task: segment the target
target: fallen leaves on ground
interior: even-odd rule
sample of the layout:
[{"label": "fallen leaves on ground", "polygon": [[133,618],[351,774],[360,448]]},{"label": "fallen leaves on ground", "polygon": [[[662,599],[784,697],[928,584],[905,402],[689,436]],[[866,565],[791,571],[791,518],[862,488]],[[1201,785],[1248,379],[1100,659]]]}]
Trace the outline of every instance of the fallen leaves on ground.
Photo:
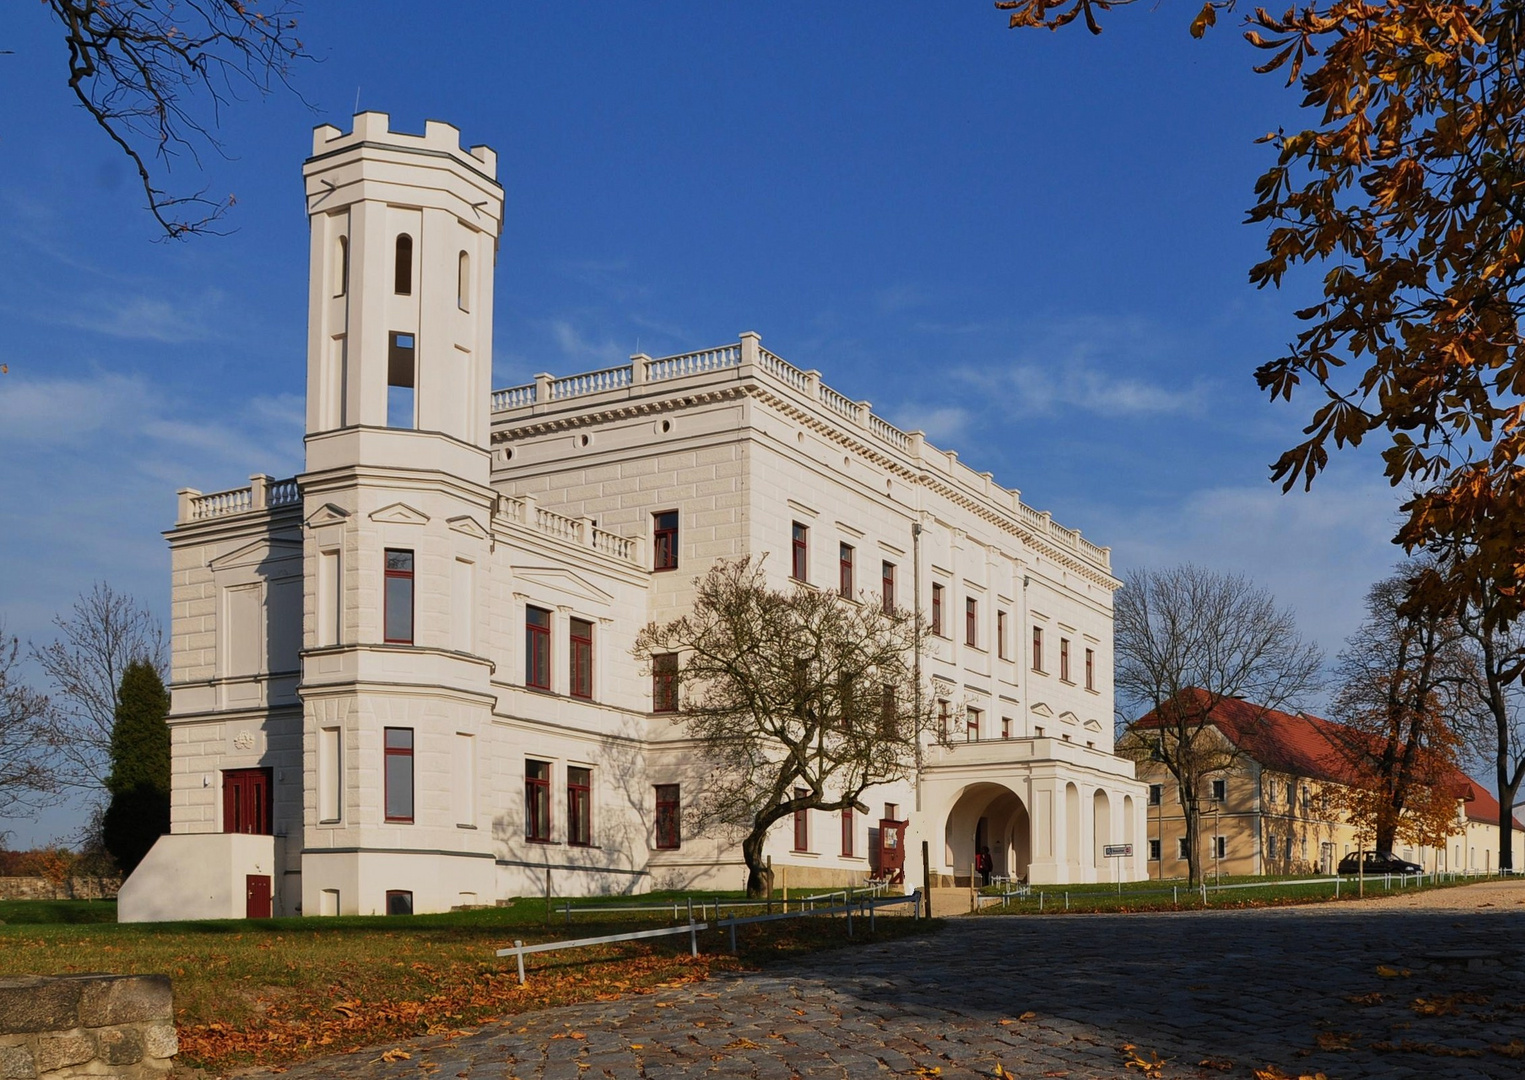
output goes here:
[{"label": "fallen leaves on ground", "polygon": [[1170,1059],[1162,1058],[1154,1051],[1149,1052],[1149,1057],[1145,1058],[1139,1054],[1138,1049],[1135,1045],[1126,1043],[1121,1046],[1120,1050],[1124,1056],[1126,1069],[1138,1069],[1145,1077],[1156,1078],[1161,1076],[1164,1068]]},{"label": "fallen leaves on ground", "polygon": [[1000,1062],[996,1062],[991,1074],[996,1080],[1017,1080],[1014,1074],[1010,1073]]},{"label": "fallen leaves on ground", "polygon": [[1345,1000],[1353,1004],[1364,1006],[1373,1006],[1381,1003],[1385,996],[1380,992],[1374,991],[1366,994],[1346,995]]},{"label": "fallen leaves on ground", "polygon": [[1329,1051],[1348,1051],[1353,1049],[1352,1042],[1355,1037],[1354,1033],[1326,1031],[1318,1034],[1316,1038],[1316,1044],[1320,1050]]},{"label": "fallen leaves on ground", "polygon": [[1381,978],[1397,978],[1401,977],[1406,978],[1411,976],[1412,972],[1408,969],[1399,969],[1386,965],[1377,965],[1376,972]]},{"label": "fallen leaves on ground", "polygon": [[399,1048],[393,1048],[382,1053],[380,1060],[386,1062],[393,1062],[411,1059],[412,1054]]},{"label": "fallen leaves on ground", "polygon": [[1491,1044],[1490,1049],[1494,1052],[1503,1056],[1519,1059],[1525,1057],[1525,1043],[1516,1037],[1507,1044]]},{"label": "fallen leaves on ground", "polygon": [[1004,1026],[1009,1026],[1016,1023],[1030,1021],[1037,1018],[1037,1013],[1030,1010],[1023,1012],[1014,1018],[1003,1018],[998,1022]]},{"label": "fallen leaves on ground", "polygon": [[1231,1071],[1234,1067],[1233,1061],[1223,1058],[1208,1057],[1198,1062],[1198,1067],[1203,1068],[1226,1072]]},{"label": "fallen leaves on ground", "polygon": [[1274,1064],[1252,1070],[1255,1080],[1328,1080],[1323,1071],[1311,1074],[1299,1073],[1295,1078]]}]

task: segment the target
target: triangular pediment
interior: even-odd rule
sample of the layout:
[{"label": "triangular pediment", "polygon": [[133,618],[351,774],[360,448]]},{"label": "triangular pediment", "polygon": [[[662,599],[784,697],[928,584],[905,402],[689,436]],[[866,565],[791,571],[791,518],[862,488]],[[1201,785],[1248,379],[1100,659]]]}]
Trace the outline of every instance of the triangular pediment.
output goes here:
[{"label": "triangular pediment", "polygon": [[469,515],[462,515],[448,519],[447,523],[450,529],[479,540],[487,540],[489,535],[486,529]]},{"label": "triangular pediment", "polygon": [[545,566],[514,566],[512,572],[516,587],[535,586],[540,589],[603,604],[612,602],[613,596],[579,575],[561,567]]},{"label": "triangular pediment", "polygon": [[1102,731],[1102,726],[1100,722],[1093,718],[1083,721],[1083,727],[1088,730],[1094,732],[1098,732]]},{"label": "triangular pediment", "polygon": [[1032,705],[1030,711],[1033,715],[1048,718],[1054,716],[1053,710],[1047,705],[1040,702]]},{"label": "triangular pediment", "polygon": [[398,502],[374,511],[369,515],[370,519],[377,522],[413,525],[425,525],[429,520],[428,516],[422,512],[403,503]]},{"label": "triangular pediment", "polygon": [[332,503],[325,503],[307,517],[304,524],[308,527],[316,527],[344,522],[350,515],[348,511]]},{"label": "triangular pediment", "polygon": [[1072,711],[1067,710],[1059,714],[1059,719],[1064,722],[1074,724],[1079,722],[1078,716]]},{"label": "triangular pediment", "polygon": [[286,560],[299,560],[302,555],[302,544],[296,540],[262,538],[219,556],[208,563],[213,572],[236,568],[255,567]]}]

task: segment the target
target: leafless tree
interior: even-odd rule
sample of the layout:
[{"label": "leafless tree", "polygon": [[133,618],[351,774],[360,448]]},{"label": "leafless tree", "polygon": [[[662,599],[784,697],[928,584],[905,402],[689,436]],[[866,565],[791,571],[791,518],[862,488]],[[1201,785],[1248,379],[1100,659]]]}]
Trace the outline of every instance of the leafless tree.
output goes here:
[{"label": "leafless tree", "polygon": [[18,673],[19,641],[15,636],[7,636],[4,623],[0,620],[0,818],[25,816],[50,803],[57,796],[58,784],[50,753],[52,746],[47,723],[48,699],[22,683]]},{"label": "leafless tree", "polygon": [[127,594],[116,592],[108,583],[99,582],[77,599],[69,615],[54,617],[59,636],[43,646],[32,644],[31,655],[50,681],[54,694],[47,718],[56,750],[60,784],[97,793],[103,792],[109,767],[110,744],[122,676],[129,663],[140,658],[150,661],[164,676],[165,666],[163,631],[158,619]]},{"label": "leafless tree", "polygon": [[1501,871],[1513,872],[1514,805],[1525,777],[1525,655],[1525,627],[1518,622],[1508,626],[1485,617],[1492,604],[1491,583],[1485,582],[1476,591],[1479,601],[1467,603],[1460,612],[1460,623],[1474,654],[1474,676],[1469,685],[1471,710],[1464,710],[1458,726],[1465,747],[1489,763],[1494,773],[1500,807],[1498,865]]},{"label": "leafless tree", "polygon": [[1121,733],[1117,751],[1133,759],[1158,761],[1177,784],[1185,822],[1189,879],[1200,880],[1201,853],[1199,849],[1201,803],[1211,776],[1231,769],[1243,750],[1213,725],[1213,714],[1227,699],[1240,698],[1255,711],[1251,723],[1261,721],[1269,710],[1282,709],[1316,687],[1323,656],[1317,647],[1302,640],[1290,610],[1277,608],[1273,596],[1241,576],[1215,572],[1188,564],[1165,570],[1136,570],[1128,573],[1114,603],[1115,683]]},{"label": "leafless tree", "polygon": [[929,694],[918,694],[915,657],[922,635],[912,612],[886,613],[877,602],[858,602],[800,584],[783,591],[769,588],[760,566],[745,558],[717,563],[698,584],[692,613],[665,624],[650,624],[638,634],[635,653],[653,665],[657,656],[676,655],[679,696],[677,716],[711,773],[688,813],[695,828],[728,827],[741,833],[750,895],[765,895],[771,885],[763,856],[767,834],[776,823],[802,810],[867,812],[861,800],[867,788],[905,778],[915,766],[923,734],[932,730]]},{"label": "leafless tree", "polygon": [[294,64],[311,58],[295,34],[300,4],[286,0],[44,0],[62,26],[68,57],[69,87],[83,107],[134,165],[152,214],[169,239],[212,230],[235,200],[209,196],[206,190],[172,192],[164,180],[176,155],[186,154],[198,168],[204,151],[223,152],[216,133],[222,109],[247,89],[264,96],[281,87],[292,88],[289,80]]}]

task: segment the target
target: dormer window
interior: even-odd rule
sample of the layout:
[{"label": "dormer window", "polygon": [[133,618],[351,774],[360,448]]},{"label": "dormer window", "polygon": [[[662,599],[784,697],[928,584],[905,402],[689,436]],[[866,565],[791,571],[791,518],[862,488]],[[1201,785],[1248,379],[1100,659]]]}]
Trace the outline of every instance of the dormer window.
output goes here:
[{"label": "dormer window", "polygon": [[409,296],[412,292],[413,239],[407,234],[399,234],[396,240],[395,253],[394,291],[396,295]]}]

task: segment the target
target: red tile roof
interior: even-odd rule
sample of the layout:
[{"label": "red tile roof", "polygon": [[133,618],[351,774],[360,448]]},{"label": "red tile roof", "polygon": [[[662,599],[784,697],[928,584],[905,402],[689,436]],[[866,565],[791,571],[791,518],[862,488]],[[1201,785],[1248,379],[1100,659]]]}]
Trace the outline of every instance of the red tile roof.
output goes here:
[{"label": "red tile roof", "polygon": [[[1343,724],[1302,712],[1294,714],[1266,708],[1238,698],[1223,698],[1211,709],[1210,720],[1228,739],[1265,768],[1340,784],[1349,781],[1353,767],[1344,748],[1361,735]],[[1451,779],[1469,820],[1497,824],[1500,810],[1498,801],[1487,788],[1456,769]],[[1206,691],[1194,689],[1183,692],[1194,697],[1193,706],[1206,710],[1212,699]],[[1134,727],[1146,729],[1161,726],[1153,711],[1140,719]],[[1525,830],[1525,825],[1516,818],[1515,827]]]}]

